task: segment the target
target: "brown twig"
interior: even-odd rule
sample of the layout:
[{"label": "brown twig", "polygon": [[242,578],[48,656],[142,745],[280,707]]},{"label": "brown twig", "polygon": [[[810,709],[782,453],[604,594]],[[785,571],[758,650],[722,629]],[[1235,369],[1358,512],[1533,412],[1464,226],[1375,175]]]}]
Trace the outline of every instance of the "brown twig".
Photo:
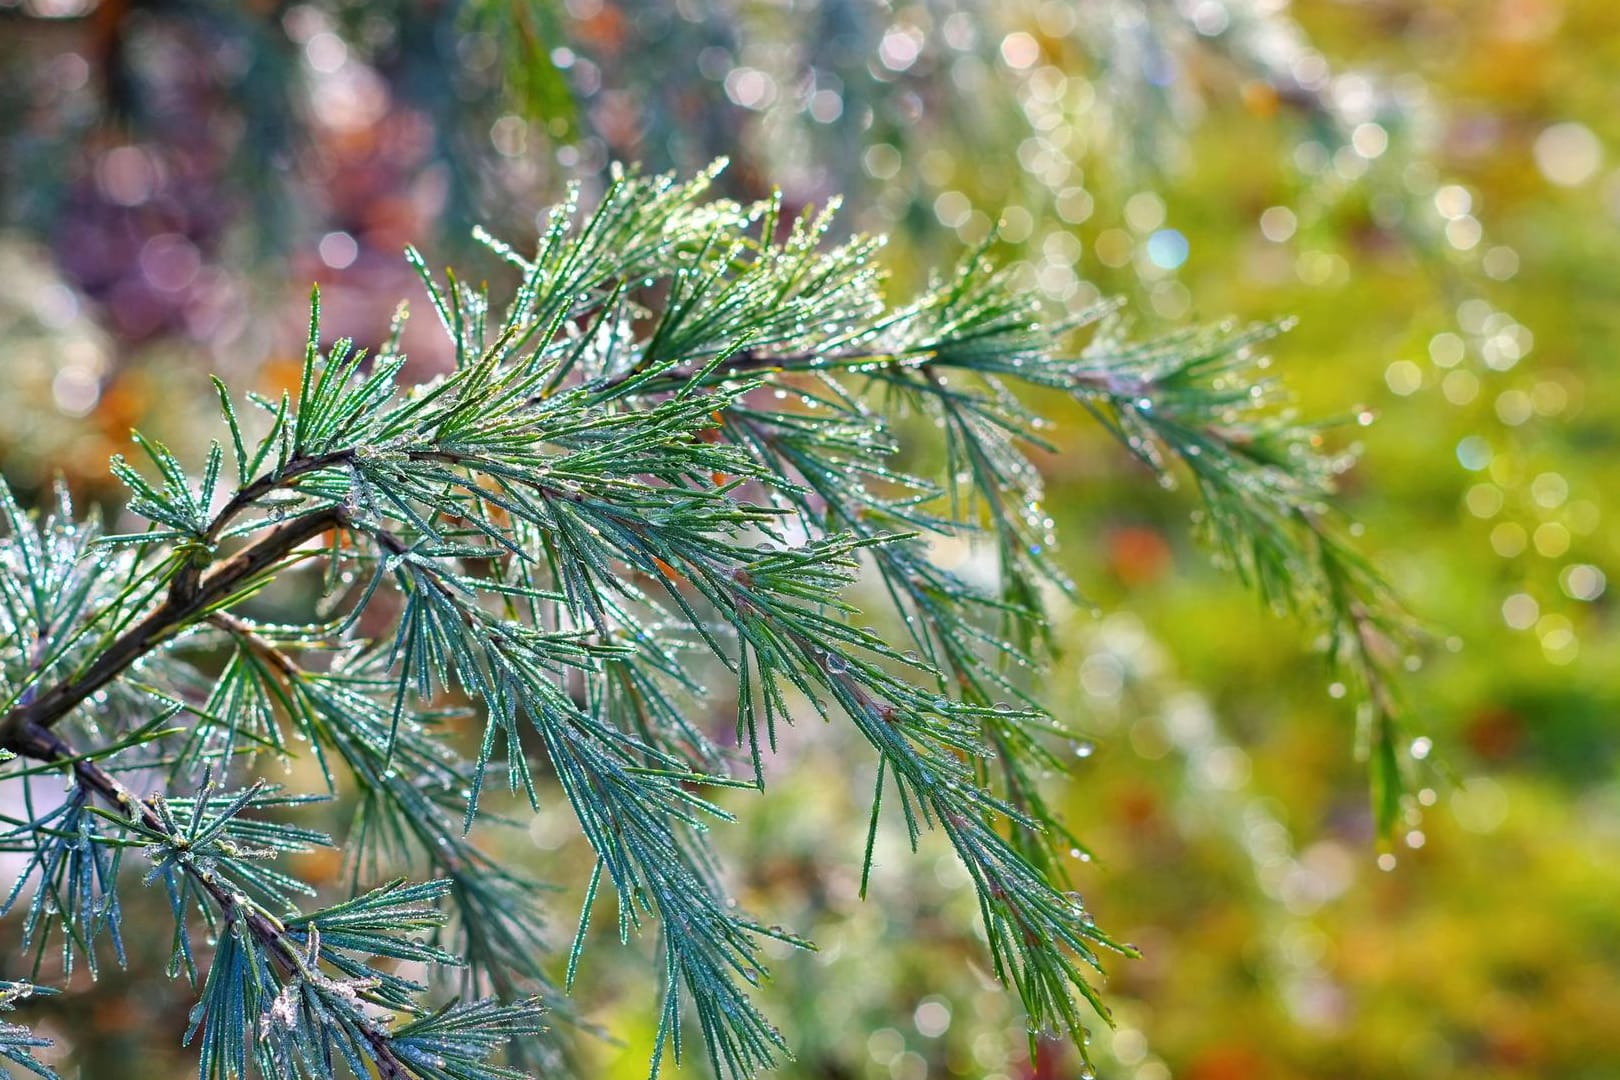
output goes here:
[{"label": "brown twig", "polygon": [[[25,724],[19,731],[14,747],[19,754],[44,762],[60,761],[72,770],[78,786],[95,795],[151,832],[168,836],[168,828],[151,803],[133,793],[92,759],[82,757],[55,732],[36,724]],[[239,897],[213,874],[188,859],[179,859],[178,864],[216,904],[227,921],[239,919],[287,975],[302,975],[309,969],[299,947],[279,920]],[[388,1032],[370,1017],[358,1012],[357,1028],[375,1052],[379,1075],[387,1080],[405,1080],[410,1075],[394,1051]]]},{"label": "brown twig", "polygon": [[85,670],[62,680],[30,702],[16,706],[0,722],[0,747],[29,756],[24,733],[32,729],[48,731],[72,710],[174,634],[191,625],[214,606],[228,599],[262,572],[274,566],[303,543],[341,523],[341,511],[335,507],[327,507],[280,524],[255,543],[222,562],[200,578],[195,588],[180,596],[173,589],[161,604],[110,644]]}]

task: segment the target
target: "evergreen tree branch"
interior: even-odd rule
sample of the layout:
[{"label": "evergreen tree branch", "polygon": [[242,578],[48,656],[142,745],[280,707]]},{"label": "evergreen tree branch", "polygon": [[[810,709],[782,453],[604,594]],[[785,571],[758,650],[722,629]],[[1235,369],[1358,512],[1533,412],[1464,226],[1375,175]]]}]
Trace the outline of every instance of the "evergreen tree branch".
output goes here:
[{"label": "evergreen tree branch", "polygon": [[[35,725],[25,728],[19,743],[27,755],[40,761],[65,763],[77,785],[97,796],[149,838],[170,846],[174,862],[214,905],[223,924],[218,933],[222,939],[243,930],[272,963],[283,988],[264,1016],[246,1015],[252,1025],[286,1023],[294,1006],[290,993],[312,993],[322,1001],[321,1014],[339,1035],[364,1041],[369,1065],[385,1080],[510,1080],[520,1074],[486,1064],[486,1059],[516,1032],[535,1033],[533,1006],[503,1007],[487,1001],[422,1016],[404,1027],[389,1029],[359,1006],[356,995],[394,1009],[413,1007],[405,994],[421,988],[392,976],[380,978],[367,965],[347,959],[340,949],[455,964],[455,956],[398,942],[392,937],[432,911],[411,905],[413,891],[427,899],[444,890],[392,885],[314,915],[285,920],[272,915],[201,857],[208,832],[181,835],[159,802],[138,797],[93,760],[78,754],[51,730]],[[205,1075],[211,1078],[246,1077],[245,1067],[209,1068],[205,1045]],[[352,989],[319,973],[320,964],[332,964],[355,981]],[[439,1041],[423,1039],[436,1028],[443,1029]],[[344,1054],[359,1073],[363,1067],[346,1049]],[[268,1059],[255,1047],[263,1075]],[[236,1057],[246,1053],[238,1031]],[[441,921],[429,913],[424,927]],[[235,809],[228,809],[219,820],[224,822]],[[445,1023],[446,1016],[454,1016],[460,1023]],[[308,1075],[331,1076],[329,1070]]]},{"label": "evergreen tree branch", "polygon": [[[315,297],[297,393],[248,400],[269,418],[254,440],[220,386],[229,449],[213,445],[197,480],[163,446],[137,436],[156,478],[114,462],[148,531],[104,538],[3,505],[11,530],[0,572],[0,658],[10,693],[0,747],[76,774],[79,790],[122,809],[115,834],[85,831],[83,798],[62,821],[31,813],[16,835],[31,837],[42,896],[61,879],[76,891],[60,922],[78,952],[115,924],[118,845],[144,844],[176,910],[175,970],[192,970],[186,896],[224,920],[196,1021],[207,1078],[259,1073],[325,1076],[338,1058],[354,1069],[420,1075],[486,1080],[515,1074],[482,1064],[505,1030],[537,1036],[532,1005],[468,1005],[423,1017],[415,984],[366,962],[373,953],[442,965],[463,954],[465,986],[550,996],[530,882],[499,867],[468,840],[491,775],[539,806],[535,759],[545,762],[597,860],[567,968],[572,983],[605,881],[623,942],[656,921],[665,989],[653,1057],[682,1056],[690,1010],[717,1072],[746,1077],[787,1051],[750,992],[764,980],[763,939],[809,944],[734,909],[705,834],[728,816],[706,792],[763,785],[779,726],[805,712],[846,718],[877,755],[873,829],[886,798],[915,846],[926,829],[942,830],[975,885],[996,976],[1019,993],[1033,1030],[1067,1030],[1083,1050],[1088,1010],[1108,1015],[1090,980],[1105,952],[1133,952],[1096,927],[1067,880],[1083,847],[1058,818],[1039,779],[1062,765],[1063,726],[1038,704],[1034,674],[1050,652],[1043,592],[1071,588],[1056,564],[1035,451],[1046,423],[1019,399],[1019,385],[1070,394],[1158,474],[1193,476],[1215,544],[1263,595],[1322,625],[1369,712],[1380,822],[1401,803],[1393,697],[1382,654],[1403,616],[1324,508],[1344,458],[1319,451],[1316,432],[1281,413],[1250,349],[1265,333],[1218,330],[1131,343],[1101,309],[1056,326],[978,251],[906,305],[886,300],[870,237],[829,245],[830,211],[782,224],[780,199],[749,206],[702,200],[706,183],[618,174],[597,208],[554,210],[531,258],[483,238],[522,278],[505,315],[452,275],[441,285],[410,252],[454,354],[454,367],[428,384],[405,387],[396,343],[371,358],[346,340],[323,347]],[[308,916],[271,914],[305,887],[231,845],[250,837],[270,855],[312,841],[306,832],[243,818],[261,789],[229,799],[209,793],[215,771],[253,771],[256,752],[313,754],[331,791],[346,773],[357,801],[347,838],[352,899]],[[255,623],[232,609],[295,562],[324,563],[319,621],[294,627]],[[202,774],[203,794],[131,803],[101,760],[136,768],[161,762],[172,786]],[[911,650],[851,622],[861,565],[873,565]],[[740,770],[697,721],[713,673],[735,687]],[[935,565],[930,542],[976,544],[995,564],[994,581],[970,582]],[[472,702],[482,738],[465,760],[446,745],[447,693]],[[427,866],[432,882],[360,891],[360,881]],[[188,660],[189,643],[223,645],[223,667],[206,677]],[[80,723],[99,746],[77,757],[56,727]],[[385,920],[432,928],[430,943],[401,941]],[[361,1004],[420,1017],[387,1029]],[[919,477],[901,466],[927,450],[944,461]]]},{"label": "evergreen tree branch", "polygon": [[173,593],[147,616],[103,650],[83,672],[63,680],[29,702],[16,707],[0,721],[0,747],[28,756],[37,730],[49,730],[82,702],[117,678],[136,662],[218,605],[231,599],[266,573],[278,567],[293,550],[337,524],[337,510],[329,508],[300,516],[271,529],[262,539],[217,566],[200,580],[196,588],[180,594]]}]

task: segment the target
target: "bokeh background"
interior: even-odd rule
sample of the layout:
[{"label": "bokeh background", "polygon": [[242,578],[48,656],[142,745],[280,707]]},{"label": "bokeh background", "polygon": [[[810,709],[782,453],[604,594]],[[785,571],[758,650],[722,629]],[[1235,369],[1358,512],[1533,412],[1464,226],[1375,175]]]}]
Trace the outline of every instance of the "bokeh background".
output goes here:
[{"label": "bokeh background", "polygon": [[[847,228],[887,232],[896,292],[986,237],[1060,313],[1115,295],[1144,334],[1209,319],[1298,319],[1271,354],[1307,414],[1343,417],[1342,442],[1363,455],[1343,491],[1366,546],[1433,634],[1405,687],[1415,751],[1437,765],[1393,849],[1374,840],[1349,715],[1300,629],[1264,610],[1190,539],[1188,496],[1163,490],[1076,413],[1053,404],[1059,452],[1043,459],[1066,559],[1088,602],[1057,611],[1063,652],[1046,697],[1093,748],[1062,781],[1067,817],[1096,854],[1076,875],[1099,919],[1146,955],[1112,965],[1107,991],[1118,1021],[1090,1045],[1101,1076],[1129,1080],[1339,1077],[1599,1078],[1620,1075],[1620,632],[1608,583],[1620,573],[1620,379],[1612,373],[1620,316],[1620,9],[1608,0],[786,0],[310,0],[0,0],[0,471],[27,502],[61,473],[79,497],[118,509],[104,466],[137,425],[196,458],[214,432],[208,372],[270,392],[295,379],[309,282],[322,283],[329,336],[375,341],[415,285],[399,253],[408,241],[469,277],[500,275],[465,239],[473,221],[521,244],[568,180],[596,189],[614,159],[689,170],[728,155],[727,190],[751,198],[779,185],[794,207],[844,194]],[[970,889],[939,843],[910,856],[897,830],[881,832],[873,899],[855,900],[871,763],[834,730],[793,735],[765,796],[721,834],[744,906],[817,939],[820,954],[781,956],[767,1000],[799,1054],[779,1075],[792,1078],[1068,1078],[1080,1072],[1073,1050],[1052,1042],[1031,1062],[1021,1018],[986,976]],[[133,943],[131,971],[53,1004],[43,1027],[85,1077],[179,1077],[187,989],[152,981],[162,942]],[[644,953],[593,940],[576,1007],[620,1040],[574,1039],[582,1076],[643,1077],[655,1018],[655,975]],[[563,812],[550,807],[502,848],[556,885],[557,936],[566,944],[589,863]],[[423,375],[445,355],[421,318],[406,343]],[[7,919],[0,970],[21,973]]]}]

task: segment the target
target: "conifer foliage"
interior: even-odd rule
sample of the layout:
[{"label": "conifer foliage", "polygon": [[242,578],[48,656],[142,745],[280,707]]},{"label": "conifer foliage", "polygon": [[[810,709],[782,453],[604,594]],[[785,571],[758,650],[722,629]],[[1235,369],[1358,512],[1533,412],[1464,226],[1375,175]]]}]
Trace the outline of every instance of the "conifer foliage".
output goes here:
[{"label": "conifer foliage", "polygon": [[[1343,463],[1283,410],[1254,350],[1271,329],[1216,328],[1143,344],[1126,341],[1107,310],[1053,321],[978,252],[907,304],[885,299],[875,238],[830,243],[831,209],[783,222],[778,201],[749,206],[709,198],[710,172],[687,182],[620,172],[595,207],[557,206],[531,255],[480,237],[521,279],[505,310],[452,276],[442,285],[411,251],[456,358],[452,371],[423,385],[402,385],[398,333],[370,354],[345,340],[323,348],[316,299],[299,387],[275,400],[218,386],[223,424],[207,459],[190,468],[153,440],[137,439],[148,461],[112,463],[144,528],[113,535],[69,508],[30,515],[5,494],[0,561],[0,739],[27,812],[7,819],[6,845],[28,861],[8,901],[38,962],[55,951],[65,972],[123,960],[120,895],[143,884],[168,898],[173,975],[197,987],[189,1031],[203,1078],[368,1076],[487,1080],[553,1072],[548,1016],[578,971],[590,918],[608,908],[622,939],[655,933],[664,987],[652,1067],[700,1041],[720,1076],[748,1076],[789,1050],[752,999],[766,938],[810,945],[735,908],[706,840],[721,789],[761,787],[782,724],[812,714],[855,727],[878,762],[871,812],[945,835],[976,888],[994,973],[1020,995],[1033,1027],[1083,1036],[1102,954],[1131,952],[1095,926],[1067,877],[1074,838],[1048,806],[1042,778],[1063,770],[1072,744],[1038,700],[1039,666],[1049,659],[1043,595],[1063,589],[1032,451],[1047,426],[1016,393],[1020,384],[1074,396],[1161,477],[1191,476],[1216,546],[1265,596],[1319,626],[1359,691],[1383,819],[1400,803],[1394,701],[1384,669],[1406,629],[1376,576],[1347,549],[1325,500]],[[533,883],[477,847],[480,796],[495,783],[536,805],[556,785],[596,857],[572,950],[552,968]],[[306,625],[256,622],[252,598],[278,580],[318,575],[324,602]],[[284,857],[335,843],[346,853],[348,893],[325,906]],[[966,537],[995,553],[995,584],[964,581],[929,560],[931,538]],[[337,841],[299,824],[301,804],[333,792],[351,799],[353,822]],[[326,790],[283,792],[259,774],[290,755],[318,761]],[[850,588],[864,572],[887,600],[890,637],[861,624]],[[0,1056],[43,1077],[37,1037],[0,1024]],[[708,723],[708,692],[719,683],[737,702],[734,734]],[[13,1008],[34,988],[5,983],[0,1007]],[[453,749],[468,726],[481,734],[475,755]]]}]

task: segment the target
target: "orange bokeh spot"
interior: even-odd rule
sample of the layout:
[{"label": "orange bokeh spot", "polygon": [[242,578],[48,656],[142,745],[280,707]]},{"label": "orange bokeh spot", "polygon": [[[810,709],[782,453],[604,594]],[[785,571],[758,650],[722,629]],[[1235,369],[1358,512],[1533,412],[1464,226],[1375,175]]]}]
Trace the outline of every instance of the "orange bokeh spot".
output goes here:
[{"label": "orange bokeh spot", "polygon": [[1171,548],[1161,534],[1154,530],[1143,527],[1125,527],[1112,532],[1108,541],[1108,562],[1115,574],[1127,585],[1142,585],[1156,580],[1168,569],[1171,558]]},{"label": "orange bokeh spot", "polygon": [[1278,112],[1280,103],[1278,94],[1273,86],[1261,81],[1255,80],[1244,83],[1242,90],[1242,101],[1247,110],[1254,115],[1262,117],[1272,117]]}]

